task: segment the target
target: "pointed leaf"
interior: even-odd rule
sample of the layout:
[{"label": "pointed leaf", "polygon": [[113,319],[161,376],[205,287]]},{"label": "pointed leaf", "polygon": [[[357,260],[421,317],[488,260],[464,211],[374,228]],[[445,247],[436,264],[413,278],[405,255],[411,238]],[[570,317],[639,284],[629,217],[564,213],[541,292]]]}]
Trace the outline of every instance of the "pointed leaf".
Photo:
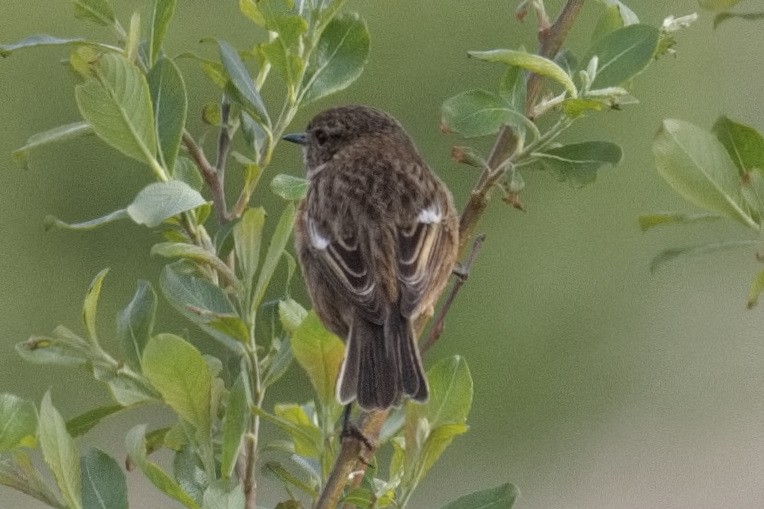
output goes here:
[{"label": "pointed leaf", "polygon": [[731,19],[740,19],[748,21],[758,21],[764,19],[764,12],[739,13],[731,12],[721,12],[715,16],[713,24],[714,29],[718,28],[719,25],[724,22]]},{"label": "pointed leaf", "polygon": [[117,337],[119,341],[131,367],[140,371],[140,360],[144,349],[153,331],[154,322],[157,306],[157,296],[149,281],[139,280],[135,294],[129,304],[117,316]]},{"label": "pointed leaf", "polygon": [[242,371],[234,384],[227,398],[225,413],[222,426],[221,463],[221,473],[224,478],[228,478],[232,476],[245,434],[249,424],[250,414],[250,408],[252,400],[249,390],[249,383],[245,371]]},{"label": "pointed leaf", "polygon": [[241,485],[237,483],[231,483],[221,480],[215,480],[205,491],[203,497],[203,509],[240,509],[245,506],[245,496]]},{"label": "pointed leaf", "polygon": [[225,41],[218,41],[218,45],[223,66],[232,85],[238,93],[244,103],[243,105],[246,110],[257,118],[263,123],[269,125],[269,117],[266,108],[250,74],[235,48]]},{"label": "pointed leaf", "polygon": [[[296,487],[315,500],[318,496],[316,490],[304,482],[298,477],[288,470],[282,465],[275,461],[269,461],[264,465],[265,469],[276,476],[280,480],[288,487]],[[346,498],[344,502],[348,502]]]},{"label": "pointed leaf", "polygon": [[662,252],[653,259],[650,265],[650,271],[654,272],[663,265],[680,257],[705,255],[705,254],[742,248],[754,248],[760,244],[760,241],[748,240],[741,241],[730,241],[678,248],[668,249]]},{"label": "pointed leaf", "polygon": [[723,11],[728,9],[736,5],[743,0],[699,0],[699,5],[705,9],[716,11]]},{"label": "pointed leaf", "polygon": [[16,150],[12,153],[13,159],[26,169],[30,150],[52,143],[71,140],[92,133],[92,129],[90,125],[85,122],[76,122],[67,125],[59,126],[49,130],[32,135],[23,146]]},{"label": "pointed leaf", "polygon": [[267,412],[255,406],[252,408],[252,412],[264,418],[275,425],[284,432],[290,436],[294,443],[295,452],[301,456],[309,458],[319,458],[323,440],[321,430],[312,423],[310,421],[304,411],[298,405],[277,405],[274,410],[276,415]]},{"label": "pointed leaf", "polygon": [[303,87],[303,103],[306,104],[346,88],[360,76],[368,59],[369,51],[369,34],[365,23],[357,13],[346,13],[332,19],[328,24],[321,35],[313,58],[306,72]]},{"label": "pointed leaf", "polygon": [[461,135],[466,138],[471,138],[495,134],[504,125],[522,126],[524,122],[522,114],[516,111],[503,99],[497,95],[483,90],[471,90],[460,94],[445,101],[442,106],[442,120],[443,128]]},{"label": "pointed leaf", "polygon": [[511,509],[519,495],[519,490],[513,485],[508,483],[498,487],[479,491],[473,493],[459,498],[443,507],[442,509]]},{"label": "pointed leaf", "polygon": [[99,272],[91,283],[85,298],[82,315],[83,323],[88,333],[89,338],[94,342],[97,342],[96,318],[97,314],[97,306],[103,282],[109,270],[110,269],[106,268]]},{"label": "pointed leaf", "polygon": [[757,169],[764,174],[764,137],[755,129],[749,126],[735,122],[722,115],[714,125],[712,131],[725,147],[733,162],[742,174],[753,169]]},{"label": "pointed leaf", "polygon": [[344,355],[344,345],[338,337],[325,329],[315,312],[311,311],[295,331],[291,339],[292,351],[296,360],[306,372],[322,404],[331,406],[335,401],[335,386]]},{"label": "pointed leaf", "polygon": [[[471,375],[466,361],[459,355],[439,361],[427,372],[427,377],[430,387],[430,398],[426,404],[420,406],[419,414],[427,418],[432,430],[443,424],[458,423],[465,423],[471,407],[473,392],[473,384]],[[413,402],[408,404],[414,406]]]},{"label": "pointed leaf", "polygon": [[279,302],[279,306],[278,311],[280,320],[283,328],[288,332],[293,333],[297,330],[307,317],[308,313],[304,307],[297,302],[290,298],[288,298]]},{"label": "pointed leaf", "polygon": [[33,402],[11,394],[0,394],[0,453],[19,447],[35,447],[37,442],[37,411]]},{"label": "pointed leaf", "polygon": [[156,153],[157,143],[150,93],[145,77],[137,67],[124,57],[110,52],[100,56],[93,68],[95,77],[76,87],[75,92],[78,106],[83,117],[92,127],[96,134],[105,142],[126,155],[148,164],[152,164]]},{"label": "pointed leaf", "polygon": [[648,25],[634,24],[613,31],[596,41],[582,60],[583,65],[587,65],[595,55],[599,58],[597,75],[590,88],[594,89],[618,86],[628,81],[644,70],[655,57],[661,33],[659,29]]},{"label": "pointed leaf", "polygon": [[487,51],[471,51],[467,53],[471,57],[490,62],[496,62],[525,69],[533,73],[552,79],[564,87],[572,97],[576,97],[578,93],[577,89],[570,76],[561,67],[551,60],[538,55],[520,51],[505,49],[499,49]]},{"label": "pointed leaf", "polygon": [[124,409],[122,405],[113,405],[95,408],[67,421],[66,426],[67,432],[73,437],[77,437],[83,435],[93,428],[103,419]]},{"label": "pointed leaf", "polygon": [[260,304],[281,257],[284,251],[288,240],[291,235],[296,211],[293,203],[289,203],[285,208],[273,233],[262,265],[254,292],[252,303],[252,310],[254,314]]},{"label": "pointed leaf", "polygon": [[742,194],[737,170],[724,147],[713,135],[687,122],[671,119],[666,119],[652,144],[658,171],[663,177],[680,195],[699,206],[718,212],[737,220],[758,231],[759,226],[752,218],[747,204]]},{"label": "pointed leaf", "polygon": [[620,146],[609,142],[582,142],[549,149],[536,154],[540,159],[541,163],[547,168],[558,173],[560,180],[569,181],[576,185],[582,186],[594,182],[599,168],[606,165],[616,166],[622,160],[623,152]]},{"label": "pointed leaf", "polygon": [[419,476],[424,477],[429,471],[456,437],[467,432],[469,428],[466,424],[459,423],[453,424],[444,424],[433,429],[428,436],[421,451],[419,461]]},{"label": "pointed leaf", "polygon": [[716,214],[701,213],[697,214],[671,213],[659,214],[644,215],[639,217],[639,224],[642,231],[646,231],[652,228],[665,225],[680,224],[690,224],[700,222],[714,221],[722,218],[723,216]]},{"label": "pointed leaf", "polygon": [[31,48],[29,47],[71,45],[82,44],[87,41],[83,38],[59,38],[44,34],[38,34],[29,36],[22,40],[11,44],[0,44],[0,57],[7,57],[13,52],[20,49]]},{"label": "pointed leaf", "polygon": [[264,207],[252,208],[245,211],[240,220],[233,229],[235,253],[238,266],[243,276],[243,280],[249,289],[253,283],[253,279],[258,267],[261,249],[263,229],[266,215]]},{"label": "pointed leaf", "polygon": [[89,231],[122,219],[125,219],[130,217],[126,209],[120,209],[95,219],[77,223],[67,223],[53,216],[46,216],[44,220],[44,224],[46,231],[52,228],[56,228],[79,231]]},{"label": "pointed leaf", "polygon": [[74,7],[75,15],[78,19],[90,21],[103,26],[115,24],[116,18],[110,3],[106,0],[74,0]]},{"label": "pointed leaf", "polygon": [[152,66],[158,60],[164,39],[168,30],[169,24],[175,10],[177,0],[155,0],[153,7],[151,21],[151,29],[149,41],[150,52],[149,59],[149,66]]},{"label": "pointed leaf", "polygon": [[65,366],[79,366],[85,363],[91,356],[91,345],[64,327],[60,326],[54,330],[53,336],[32,336],[27,341],[16,344],[16,351],[26,361],[39,364],[55,364]]},{"label": "pointed leaf", "polygon": [[53,473],[62,495],[69,509],[82,509],[81,494],[81,475],[79,458],[76,446],[72,438],[67,432],[64,420],[52,404],[49,391],[43,398],[40,409],[39,430],[39,439],[44,458]]},{"label": "pointed leaf", "polygon": [[[165,168],[169,171],[174,169],[186,121],[187,111],[187,98],[184,80],[176,64],[171,59],[161,58],[154,66],[148,75],[148,80],[154,112],[154,122],[156,126],[160,160]],[[176,0],[157,0],[157,4],[174,4]]]},{"label": "pointed leaf", "polygon": [[271,182],[271,191],[275,194],[286,200],[294,201],[298,201],[306,196],[309,186],[309,180],[284,174],[279,174],[274,177]]},{"label": "pointed leaf", "polygon": [[151,338],[144,351],[142,362],[145,375],[161,394],[164,400],[176,413],[195,427],[200,437],[208,437],[211,430],[210,399],[212,381],[208,367],[199,351],[189,343],[174,334],[159,334]]},{"label": "pointed leaf", "polygon": [[127,208],[127,212],[132,220],[138,224],[142,224],[152,228],[158,226],[164,221],[179,214],[193,209],[207,203],[200,193],[181,181],[172,180],[170,181],[150,184],[140,191],[134,200]]},{"label": "pointed leaf", "polygon": [[212,252],[202,247],[190,244],[179,242],[167,242],[155,244],[151,250],[151,254],[169,258],[183,258],[201,264],[207,264],[216,270],[220,275],[224,277],[227,283],[235,287],[238,287],[238,280],[236,276],[230,268]]},{"label": "pointed leaf", "polygon": [[84,509],[128,509],[127,486],[125,476],[118,463],[111,457],[98,449],[92,448],[81,459],[81,466],[82,500]]}]

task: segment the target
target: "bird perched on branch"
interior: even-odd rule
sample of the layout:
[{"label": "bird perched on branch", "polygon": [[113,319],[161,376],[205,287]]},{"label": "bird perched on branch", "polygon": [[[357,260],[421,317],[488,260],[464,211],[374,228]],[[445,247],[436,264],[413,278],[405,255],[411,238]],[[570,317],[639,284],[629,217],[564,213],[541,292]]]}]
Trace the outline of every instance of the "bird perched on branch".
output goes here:
[{"label": "bird perched on branch", "polygon": [[413,324],[421,314],[430,313],[456,263],[458,240],[458,220],[450,192],[424,161],[400,123],[387,113],[361,104],[331,108],[317,115],[310,122],[305,133],[288,135],[283,139],[303,145],[305,166],[310,185],[306,196],[299,207],[295,228],[295,242],[306,283],[316,312],[327,328],[346,341],[346,353],[337,383],[337,399],[345,405],[355,400],[362,409],[384,409],[399,404],[405,396],[421,402],[429,396]]}]

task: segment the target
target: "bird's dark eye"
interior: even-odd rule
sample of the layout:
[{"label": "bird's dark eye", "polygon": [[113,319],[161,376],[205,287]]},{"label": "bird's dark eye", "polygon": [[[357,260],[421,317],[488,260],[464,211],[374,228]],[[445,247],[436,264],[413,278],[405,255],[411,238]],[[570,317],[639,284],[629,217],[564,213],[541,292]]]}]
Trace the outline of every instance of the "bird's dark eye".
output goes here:
[{"label": "bird's dark eye", "polygon": [[322,129],[319,129],[314,132],[314,136],[318,144],[322,145],[328,141],[329,137],[328,133]]}]

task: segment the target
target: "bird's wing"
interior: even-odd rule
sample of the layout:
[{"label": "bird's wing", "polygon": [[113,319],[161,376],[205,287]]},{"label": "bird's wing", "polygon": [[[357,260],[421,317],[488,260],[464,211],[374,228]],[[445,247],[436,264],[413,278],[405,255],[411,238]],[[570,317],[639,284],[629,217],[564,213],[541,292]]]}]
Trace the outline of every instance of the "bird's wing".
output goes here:
[{"label": "bird's wing", "polygon": [[375,324],[383,324],[387,313],[387,301],[374,270],[372,258],[368,252],[368,243],[357,229],[349,229],[353,233],[348,234],[348,229],[337,230],[329,225],[322,225],[307,213],[304,219],[307,238],[317,269],[335,292],[354,305],[364,318]]},{"label": "bird's wing", "polygon": [[[410,316],[421,311],[420,306],[423,300],[442,277],[444,270],[441,265],[452,259],[447,251],[453,248],[452,241],[447,230],[447,209],[445,204],[441,204],[436,201],[422,208],[414,220],[398,231],[398,276],[401,283],[401,296],[400,311],[403,316]],[[446,272],[450,272],[451,267],[447,267]]]}]

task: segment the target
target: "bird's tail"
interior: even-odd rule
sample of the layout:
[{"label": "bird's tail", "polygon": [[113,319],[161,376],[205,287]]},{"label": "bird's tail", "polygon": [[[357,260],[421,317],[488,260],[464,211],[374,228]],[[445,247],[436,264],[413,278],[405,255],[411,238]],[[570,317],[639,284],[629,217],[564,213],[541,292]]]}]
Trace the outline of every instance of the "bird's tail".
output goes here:
[{"label": "bird's tail", "polygon": [[400,403],[401,397],[406,396],[421,402],[428,398],[428,389],[411,322],[397,312],[393,312],[384,325],[373,324],[361,316],[355,315],[348,337],[345,357],[338,380],[337,393],[340,402],[346,404],[356,399],[359,406],[365,410],[378,409],[385,409]]}]

